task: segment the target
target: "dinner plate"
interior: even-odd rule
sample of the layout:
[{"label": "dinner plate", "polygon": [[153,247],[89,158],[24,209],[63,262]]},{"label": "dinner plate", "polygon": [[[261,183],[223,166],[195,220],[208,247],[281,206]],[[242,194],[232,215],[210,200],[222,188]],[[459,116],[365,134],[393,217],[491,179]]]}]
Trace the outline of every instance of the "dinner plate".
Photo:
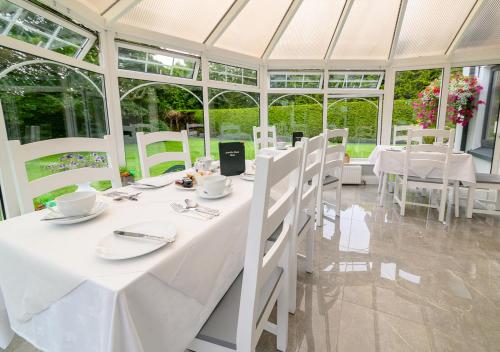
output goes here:
[{"label": "dinner plate", "polygon": [[164,187],[172,183],[173,183],[173,181],[172,177],[168,176],[156,176],[158,177],[154,177],[146,178],[136,181],[130,185],[133,187],[139,189],[152,189]]},{"label": "dinner plate", "polygon": [[84,222],[92,219],[98,216],[104,212],[109,206],[107,203],[101,202],[96,202],[91,212],[87,215],[80,217],[74,217],[57,219],[57,217],[64,217],[64,215],[58,212],[57,206],[53,208],[54,209],[40,220],[49,223],[59,224],[63,225],[68,224],[74,224]]},{"label": "dinner plate", "polygon": [[157,220],[159,221],[153,221],[138,223],[118,229],[123,231],[140,233],[155,236],[164,237],[166,241],[161,241],[137,237],[131,237],[113,234],[109,234],[100,241],[96,247],[96,255],[102,258],[110,260],[121,260],[139,257],[155,251],[167,245],[175,240],[176,236],[176,228],[174,224],[170,222]]},{"label": "dinner plate", "polygon": [[230,194],[232,193],[232,187],[226,187],[223,193],[218,195],[209,195],[202,190],[201,189],[197,190],[197,195],[205,199],[219,199],[225,197]]},{"label": "dinner plate", "polygon": [[255,181],[255,174],[252,174],[244,172],[245,173],[240,174],[239,177],[244,180],[249,181]]}]

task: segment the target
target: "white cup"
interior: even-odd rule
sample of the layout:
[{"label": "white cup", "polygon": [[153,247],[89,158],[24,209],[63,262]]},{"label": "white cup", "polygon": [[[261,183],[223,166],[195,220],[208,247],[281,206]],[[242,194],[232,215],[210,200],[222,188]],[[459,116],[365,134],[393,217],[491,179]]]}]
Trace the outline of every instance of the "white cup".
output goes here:
[{"label": "white cup", "polygon": [[[76,192],[63,195],[56,198],[55,200],[58,210],[58,212],[67,217],[72,216],[79,216],[88,214],[93,208],[95,204],[96,200],[96,192],[88,191],[84,191],[80,192]],[[51,206],[48,206],[48,209],[55,211]]]},{"label": "white cup", "polygon": [[231,185],[231,179],[225,176],[221,175],[212,175],[204,178],[203,185],[203,191],[210,196],[214,196],[221,195],[225,190],[225,189]]},{"label": "white cup", "polygon": [[286,149],[286,142],[284,142],[280,141],[276,143],[276,148],[280,150]]}]

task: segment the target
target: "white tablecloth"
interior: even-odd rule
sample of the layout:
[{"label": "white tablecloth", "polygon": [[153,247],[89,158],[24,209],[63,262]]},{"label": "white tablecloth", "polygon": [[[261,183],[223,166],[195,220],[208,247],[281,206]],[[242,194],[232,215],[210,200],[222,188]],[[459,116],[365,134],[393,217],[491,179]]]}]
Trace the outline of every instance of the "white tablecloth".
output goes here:
[{"label": "white tablecloth", "polygon": [[[0,223],[0,265],[7,270],[12,267],[19,279],[15,284],[4,278],[0,278],[0,290],[5,302],[0,298],[0,347],[6,347],[12,335],[13,330],[42,350],[54,352],[103,351],[127,352],[138,351],[182,351],[195,335],[243,266],[244,249],[253,183],[233,177],[233,193],[226,198],[210,201],[200,199],[194,192],[178,190],[172,185],[158,190],[144,190],[138,202],[126,201],[117,202],[105,197],[100,198],[111,205],[104,214],[88,222],[72,225],[58,225],[39,221],[45,212],[36,212],[8,220]],[[177,238],[174,243],[144,257],[122,261],[109,261],[101,259],[94,254],[96,244],[115,229],[134,223],[159,219],[172,221],[177,226]],[[222,216],[209,221],[198,220],[177,214],[170,210],[170,202],[194,196],[201,203],[222,210]],[[44,291],[52,294],[39,297]]]},{"label": "white tablecloth", "polygon": [[[374,164],[373,172],[378,176],[382,173],[403,175],[404,162],[406,154],[406,151],[402,150],[402,147],[398,147],[383,145],[378,145],[372,152],[368,158],[369,162]],[[464,153],[458,153],[451,156],[449,168],[449,179],[472,183],[476,183],[475,176],[475,169],[472,155]],[[418,170],[414,171],[410,170],[411,176],[424,176],[430,178],[442,176],[439,170],[426,169],[425,165],[419,165],[426,175],[418,174]],[[426,157],[432,158],[432,153],[424,153],[428,154]],[[390,149],[397,149],[395,148],[401,149],[401,151],[389,150]]]}]

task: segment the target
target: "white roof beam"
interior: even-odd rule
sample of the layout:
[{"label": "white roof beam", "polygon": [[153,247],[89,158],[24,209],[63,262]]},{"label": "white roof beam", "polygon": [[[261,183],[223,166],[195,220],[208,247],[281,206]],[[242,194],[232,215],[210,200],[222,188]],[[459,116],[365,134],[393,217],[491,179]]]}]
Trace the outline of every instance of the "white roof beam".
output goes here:
[{"label": "white roof beam", "polygon": [[77,1],[73,0],[41,0],[42,3],[58,11],[62,14],[71,18],[87,26],[92,29],[97,30],[103,30],[105,27],[105,22],[99,14],[88,7]]},{"label": "white roof beam", "polygon": [[204,42],[207,47],[212,47],[214,44],[231,24],[241,11],[247,4],[250,0],[235,0],[232,5],[207,37]]},{"label": "white roof beam", "polygon": [[335,29],[331,40],[324,58],[326,61],[330,58],[337,43],[344,26],[351,10],[354,0],[346,0],[346,1],[342,10],[341,16],[340,16]]},{"label": "white roof beam", "polygon": [[476,0],[476,2],[472,8],[468,15],[460,27],[447,49],[445,55],[448,56],[454,52],[457,46],[461,41],[464,35],[467,31],[474,20],[480,12],[480,11],[486,2],[485,0]]},{"label": "white roof beam", "polygon": [[262,57],[266,61],[269,57],[284,33],[292,19],[299,8],[303,1],[304,0],[293,0],[288,9],[281,22],[275,32],[264,52]]},{"label": "white roof beam", "polygon": [[392,41],[390,50],[388,58],[389,61],[393,59],[395,52],[396,51],[403,22],[406,11],[408,0],[401,0],[401,1],[395,28]]},{"label": "white roof beam", "polygon": [[112,5],[104,11],[101,15],[105,20],[107,24],[111,24],[117,21],[127,13],[134,7],[142,0],[119,0]]}]

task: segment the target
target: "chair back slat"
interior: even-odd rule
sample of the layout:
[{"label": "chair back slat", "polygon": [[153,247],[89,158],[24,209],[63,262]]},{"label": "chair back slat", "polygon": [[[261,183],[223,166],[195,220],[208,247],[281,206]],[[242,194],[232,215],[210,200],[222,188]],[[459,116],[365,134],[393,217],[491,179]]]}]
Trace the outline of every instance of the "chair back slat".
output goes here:
[{"label": "chair back slat", "polygon": [[[325,129],[323,133],[323,148],[320,177],[321,180],[318,192],[322,193],[323,189],[323,181],[327,175],[334,175],[341,179],[343,164],[343,159],[344,159],[348,134],[348,129],[335,129],[333,130]],[[329,144],[331,139],[340,139],[340,142],[334,145]]]},{"label": "chair back slat", "polygon": [[276,126],[259,127],[255,126],[253,128],[254,150],[256,156],[260,149],[270,147],[276,147],[277,142],[276,131]]},{"label": "chair back slat", "polygon": [[[270,302],[259,302],[261,288],[279,267],[284,269],[276,287],[280,289],[289,289],[281,280],[287,280],[288,274],[288,260],[290,253],[289,243],[294,220],[296,196],[301,158],[301,149],[292,148],[275,156],[267,155],[257,155],[256,160],[256,173],[250,215],[250,221],[247,238],[244,269],[238,322],[237,339],[238,350],[254,350],[263,327],[262,322],[266,321],[271,311],[269,306]],[[271,200],[271,188],[276,185],[276,181],[286,177],[288,184],[274,204]],[[276,240],[266,252],[267,238],[282,223],[281,231]],[[260,316],[259,307],[263,306],[267,316]]]},{"label": "chair back slat", "polygon": [[[162,131],[145,134],[143,132],[139,132],[136,134],[137,138],[137,142],[141,167],[141,172],[143,177],[149,177],[151,167],[160,163],[172,161],[180,161],[184,162],[185,169],[192,167],[191,160],[188,139],[188,135],[186,130],[179,131],[181,132]],[[147,146],[159,142],[182,142],[182,152],[161,152],[148,157]]]},{"label": "chair back slat", "polygon": [[[393,127],[393,140],[392,142],[395,146],[399,142],[403,142],[405,145],[408,139],[408,134],[407,134],[409,130],[416,130],[421,129],[421,127],[417,125],[397,125]],[[422,143],[422,138],[418,136],[415,136],[415,137],[411,140],[420,144]],[[405,132],[405,134],[401,134],[401,132]]]},{"label": "chair back slat", "polygon": [[[62,138],[42,141],[21,145],[19,140],[7,141],[10,162],[14,171],[16,188],[19,200],[21,213],[26,213],[34,211],[33,198],[38,196],[66,186],[87,182],[106,180],[110,180],[113,187],[120,187],[121,185],[118,162],[114,141],[111,136],[107,135],[103,139],[95,138],[84,138],[78,137]],[[54,174],[31,181],[29,180],[26,168],[26,162],[48,156],[65,153],[74,153],[76,152],[95,152],[106,153],[107,167],[97,168],[91,168],[87,167],[65,171]]]}]

